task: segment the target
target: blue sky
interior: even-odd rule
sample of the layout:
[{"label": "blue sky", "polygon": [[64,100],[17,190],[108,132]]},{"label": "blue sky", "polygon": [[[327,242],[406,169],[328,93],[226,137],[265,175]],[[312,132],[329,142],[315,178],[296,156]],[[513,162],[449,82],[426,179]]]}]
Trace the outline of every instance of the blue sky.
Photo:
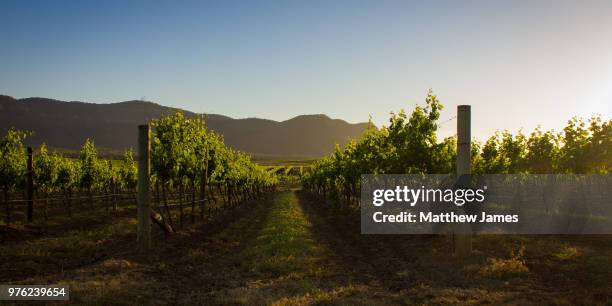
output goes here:
[{"label": "blue sky", "polygon": [[[409,110],[422,101],[428,88],[432,88],[446,107],[442,115],[442,120],[454,116],[456,104],[473,104],[473,134],[481,139],[500,129],[529,131],[538,125],[559,130],[572,115],[587,116],[600,113],[607,119],[612,113],[612,2],[606,1],[303,1],[142,1],[2,1],[0,7],[0,93],[20,98],[36,96],[103,103],[141,98],[198,112],[218,113],[236,117],[257,117],[284,120],[300,114],[322,113],[351,122],[367,121],[369,114],[378,125],[386,123],[390,111]],[[442,135],[451,133],[455,126],[452,122],[441,127]]]}]

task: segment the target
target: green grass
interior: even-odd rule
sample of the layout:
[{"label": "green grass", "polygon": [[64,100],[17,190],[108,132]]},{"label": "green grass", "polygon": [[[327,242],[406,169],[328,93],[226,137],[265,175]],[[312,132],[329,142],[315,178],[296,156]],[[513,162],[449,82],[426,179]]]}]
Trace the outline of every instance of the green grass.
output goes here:
[{"label": "green grass", "polygon": [[242,264],[242,275],[246,281],[244,285],[222,290],[215,295],[214,304],[229,305],[372,305],[389,304],[392,298],[376,296],[375,292],[365,285],[348,283],[342,278],[338,278],[339,273],[338,266],[326,246],[320,243],[312,232],[312,225],[303,211],[300,201],[294,191],[285,191],[275,197],[261,228],[254,240],[240,255]]},{"label": "green grass", "polygon": [[0,272],[0,278],[7,280],[19,279],[22,275],[48,275],[61,273],[66,269],[70,269],[92,262],[105,255],[129,250],[133,244],[133,238],[136,227],[136,218],[117,217],[111,222],[94,225],[85,230],[80,228],[70,229],[56,235],[43,235],[39,238],[33,238],[18,244],[12,244],[0,245]]},{"label": "green grass", "polygon": [[319,269],[315,264],[315,260],[320,250],[309,232],[309,225],[293,194],[286,192],[276,198],[263,228],[257,237],[254,247],[249,250],[249,255],[253,259],[245,263],[255,271],[273,276],[288,274],[318,273]]}]

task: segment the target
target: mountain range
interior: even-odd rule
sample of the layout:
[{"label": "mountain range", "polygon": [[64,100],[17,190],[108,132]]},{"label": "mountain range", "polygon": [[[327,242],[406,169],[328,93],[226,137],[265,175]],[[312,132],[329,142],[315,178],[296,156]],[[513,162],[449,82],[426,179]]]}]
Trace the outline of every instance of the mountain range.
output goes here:
[{"label": "mountain range", "polygon": [[[45,98],[30,98],[18,99],[0,94],[0,134],[4,135],[9,128],[13,128],[34,132],[25,142],[29,145],[37,146],[44,143],[51,147],[68,151],[78,150],[87,138],[91,138],[102,151],[117,152],[130,148],[135,148],[137,141],[137,126],[166,114],[181,111],[188,117],[197,116],[194,112],[163,106],[152,102],[135,100],[115,103],[98,104],[72,101],[68,102]],[[336,144],[344,145],[350,138],[359,138],[367,126],[367,122],[352,124],[339,119],[332,119],[325,115],[302,115],[283,121],[278,121],[256,118],[236,119],[216,114],[207,114],[206,119],[207,127],[224,136],[226,145],[261,158],[272,157],[318,157],[333,152]]]}]

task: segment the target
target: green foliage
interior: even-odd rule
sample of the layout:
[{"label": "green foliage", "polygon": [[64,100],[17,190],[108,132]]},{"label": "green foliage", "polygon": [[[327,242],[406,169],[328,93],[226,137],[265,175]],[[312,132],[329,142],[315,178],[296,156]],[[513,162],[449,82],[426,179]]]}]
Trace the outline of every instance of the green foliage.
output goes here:
[{"label": "green foliage", "polygon": [[558,168],[561,172],[568,173],[587,173],[588,165],[586,158],[588,157],[588,153],[587,149],[589,145],[589,132],[584,121],[575,117],[568,121],[568,125],[564,128],[562,138],[563,144],[564,144],[559,153]]},{"label": "green foliage", "polygon": [[9,129],[6,135],[0,139],[0,187],[7,191],[23,184],[23,179],[27,170],[26,165],[27,159],[24,146],[23,141],[27,135],[25,132],[18,131],[14,129]]},{"label": "green foliage", "polygon": [[[261,192],[262,188],[274,186],[279,182],[277,176],[252,162],[249,156],[226,147],[222,137],[205,129],[203,117],[191,119],[185,118],[182,113],[175,113],[153,121],[152,150],[152,179],[169,188],[196,188],[205,177],[211,182],[238,188],[242,191]],[[60,191],[65,192],[80,191],[109,191],[115,183],[125,190],[135,190],[137,183],[137,166],[131,150],[126,151],[118,167],[113,169],[111,161],[99,158],[96,148],[92,140],[87,139],[80,152],[78,160],[69,159],[48,152],[47,146],[43,144],[35,154],[33,163],[35,188],[42,192],[48,193]],[[11,129],[4,137],[0,138],[0,187],[7,191],[24,186],[27,159],[23,143],[26,133]]]},{"label": "green foliage", "polygon": [[599,116],[591,119],[589,128],[590,132],[590,139],[588,147],[588,167],[591,172],[598,173],[612,173],[612,119],[605,123]]},{"label": "green foliage", "polygon": [[[436,132],[442,105],[431,90],[427,93],[424,106],[417,105],[409,116],[404,110],[391,115],[388,127],[377,128],[370,122],[360,141],[352,140],[343,148],[337,147],[334,153],[315,162],[301,178],[306,187],[325,193],[349,197],[358,194],[360,175],[370,173],[451,173],[455,171],[456,137],[448,137],[438,142]],[[472,167],[474,173],[612,173],[612,120],[604,121],[598,116],[587,121],[577,118],[571,118],[561,133],[536,129],[528,137],[520,132],[514,135],[507,131],[497,132],[483,143],[472,142]],[[257,190],[277,184],[278,178],[275,172],[252,163],[250,156],[226,147],[222,137],[206,129],[203,117],[186,118],[180,112],[152,121],[152,180],[168,188],[195,188],[207,177],[208,182],[234,188]],[[137,169],[132,151],[126,151],[118,168],[113,170],[110,162],[99,158],[94,143],[88,139],[83,146],[77,161],[49,153],[46,146],[42,145],[34,156],[34,176],[36,187],[44,192],[84,190],[107,190],[113,181],[126,190],[136,189]],[[0,188],[9,191],[24,188],[27,158],[23,142],[28,134],[11,128],[0,140]]]},{"label": "green foliage", "polygon": [[90,190],[95,187],[96,183],[100,181],[101,171],[100,173],[97,151],[93,142],[89,139],[87,139],[81,150],[80,155],[80,187],[86,190]]},{"label": "green foliage", "polygon": [[[327,194],[338,197],[343,195],[347,198],[358,195],[360,174],[417,173],[451,173],[455,172],[456,148],[456,137],[449,137],[437,143],[437,122],[442,106],[431,90],[427,94],[424,106],[416,106],[409,116],[403,109],[398,114],[392,113],[389,122],[389,126],[376,129],[370,124],[360,141],[351,141],[341,150],[338,146],[334,153],[315,162],[310,171],[301,178],[305,186],[320,193]],[[590,118],[588,125],[583,119],[572,118],[560,134],[550,131],[542,131],[539,127],[527,137],[521,132],[514,135],[507,131],[497,132],[482,144],[474,140],[471,151],[473,172],[486,174],[509,173],[612,173],[612,120],[605,122],[599,117]]]},{"label": "green foliage", "polygon": [[118,181],[122,189],[127,190],[135,190],[137,183],[137,165],[134,159],[132,150],[127,150],[124,154],[121,161],[121,165],[118,174]]},{"label": "green foliage", "polygon": [[189,119],[185,118],[182,113],[178,112],[153,121],[152,152],[152,169],[159,183],[167,187],[182,187],[195,186],[200,183],[205,172],[210,182],[237,187],[253,189],[275,185],[277,181],[277,177],[251,161],[249,156],[226,147],[221,136],[206,130],[203,117]]},{"label": "green foliage", "polygon": [[58,174],[60,161],[61,159],[56,155],[50,155],[45,144],[43,144],[39,149],[38,153],[34,155],[33,168],[34,166],[34,181],[36,184],[36,188],[41,191],[47,193],[55,191],[58,183]]},{"label": "green foliage", "polygon": [[337,195],[343,195],[349,200],[358,193],[361,174],[408,173],[448,173],[454,170],[456,140],[452,138],[446,138],[439,144],[437,140],[437,123],[442,105],[430,89],[426,95],[424,107],[417,105],[409,117],[403,110],[396,114],[392,112],[388,126],[376,130],[371,123],[360,141],[351,141],[341,150],[338,146],[333,154],[314,163],[309,173],[303,176],[303,182],[306,186],[324,193],[328,190]]},{"label": "green foliage", "polygon": [[554,164],[555,159],[559,152],[559,138],[551,131],[542,132],[539,127],[536,129],[527,140],[526,143],[525,166],[528,171],[532,173],[541,174],[553,173],[555,165]]},{"label": "green foliage", "polygon": [[575,118],[570,119],[560,134],[551,130],[543,131],[538,127],[526,138],[520,131],[515,137],[506,131],[501,134],[497,133],[486,141],[474,163],[474,171],[478,173],[535,173],[539,174],[556,173],[574,173],[578,174],[597,173],[601,174],[612,173],[612,120],[605,122],[599,117],[592,117],[587,123],[583,119]]},{"label": "green foliage", "polygon": [[56,184],[59,189],[65,192],[69,192],[74,190],[79,187],[80,180],[79,163],[72,159],[64,158],[58,158],[57,177]]}]

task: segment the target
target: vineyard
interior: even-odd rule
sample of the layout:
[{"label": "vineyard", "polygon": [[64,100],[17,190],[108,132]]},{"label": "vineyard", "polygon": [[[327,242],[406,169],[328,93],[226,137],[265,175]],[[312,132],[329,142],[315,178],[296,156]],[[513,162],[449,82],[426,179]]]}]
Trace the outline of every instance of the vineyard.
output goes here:
[{"label": "vineyard", "polygon": [[[408,114],[403,111],[392,115],[388,126],[377,128],[372,123],[361,138],[338,148],[331,155],[315,161],[255,162],[250,156],[227,147],[222,137],[206,128],[204,117],[186,118],[180,112],[151,121],[145,135],[150,166],[145,196],[151,203],[141,201],[143,158],[128,149],[120,160],[102,159],[92,140],[85,141],[77,158],[61,156],[43,145],[34,150],[26,147],[28,132],[10,130],[0,140],[0,187],[2,191],[0,230],[0,283],[23,284],[57,283],[70,286],[72,302],[79,304],[135,304],[296,305],[329,304],[349,305],[428,304],[605,304],[612,300],[612,244],[608,236],[569,236],[473,235],[474,250],[467,259],[452,255],[449,235],[361,235],[359,204],[361,174],[424,173],[448,174],[457,171],[457,135],[440,140],[436,137],[439,126],[456,118],[440,121],[441,102],[430,91],[423,104]],[[572,118],[561,133],[537,129],[529,135],[498,132],[484,142],[471,142],[471,166],[474,173],[612,173],[612,122],[595,117],[588,121]],[[143,252],[138,246],[141,203],[150,207],[152,245]]]},{"label": "vineyard", "polygon": [[[417,106],[409,117],[404,111],[391,115],[388,127],[377,129],[372,125],[360,140],[352,141],[343,148],[339,148],[330,156],[318,160],[303,177],[302,182],[306,188],[324,197],[328,197],[347,206],[357,207],[357,201],[360,194],[359,182],[362,174],[419,174],[423,173],[438,174],[456,173],[457,143],[456,137],[448,137],[439,142],[436,135],[442,105],[431,91],[427,94],[425,106]],[[507,174],[524,173],[539,174],[562,173],[587,174],[612,174],[612,120],[605,122],[599,117],[595,117],[586,122],[577,118],[571,118],[562,133],[543,131],[539,128],[527,136],[520,132],[514,135],[507,131],[497,132],[483,143],[472,142],[471,157],[472,172],[482,174]]]},{"label": "vineyard", "polygon": [[[157,220],[165,222],[163,229],[174,231],[176,217],[180,226],[187,216],[187,207],[192,224],[196,216],[203,217],[225,207],[232,207],[246,200],[259,198],[272,191],[279,182],[275,172],[270,172],[252,162],[248,156],[225,146],[221,136],[206,130],[203,118],[185,119],[181,112],[152,121],[153,135],[151,145],[151,193],[155,201]],[[133,152],[129,149],[118,162],[99,158],[94,142],[87,140],[83,146],[78,159],[67,158],[49,152],[44,144],[36,152],[26,151],[23,142],[28,133],[11,129],[1,140],[0,184],[3,194],[4,213],[3,224],[21,223],[41,219],[46,221],[55,214],[66,214],[71,216],[74,210],[103,209],[116,212],[119,205],[129,204],[134,207],[138,174]]]}]

